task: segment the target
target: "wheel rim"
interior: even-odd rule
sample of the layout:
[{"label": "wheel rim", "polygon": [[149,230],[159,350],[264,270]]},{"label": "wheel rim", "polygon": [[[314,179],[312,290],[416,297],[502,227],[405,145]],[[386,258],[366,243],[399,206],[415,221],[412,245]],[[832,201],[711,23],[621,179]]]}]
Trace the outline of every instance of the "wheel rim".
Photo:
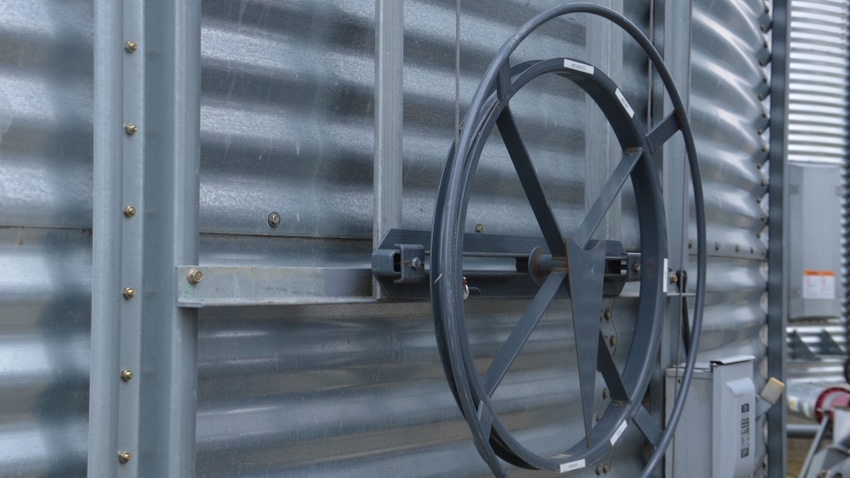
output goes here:
[{"label": "wheel rim", "polygon": [[[442,362],[451,390],[473,434],[476,447],[495,475],[505,474],[498,457],[519,467],[563,472],[588,466],[607,454],[633,420],[653,445],[664,448],[672,427],[663,432],[646,426],[646,412],[640,402],[647,388],[659,345],[666,298],[666,227],[659,182],[653,166],[653,155],[677,132],[682,130],[692,168],[695,193],[699,192],[698,223],[701,217],[701,188],[697,187],[696,157],[689,125],[681,102],[663,63],[657,66],[678,113],[667,117],[652,132],[646,133],[617,86],[609,78],[591,65],[567,58],[556,58],[509,67],[509,55],[530,32],[549,20],[565,14],[582,12],[598,15],[613,21],[637,40],[655,64],[661,59],[637,28],[616,12],[597,6],[574,4],[546,11],[528,23],[505,44],[477,90],[457,143],[450,153],[438,194],[432,241],[432,297],[436,332]],[[482,378],[477,373],[467,335],[462,290],[462,238],[470,190],[481,152],[494,126],[499,129],[552,256],[563,257],[572,273],[552,271]],[[624,154],[622,161],[574,235],[567,238],[558,227],[510,112],[510,99],[531,80],[545,74],[559,74],[581,87],[600,107],[614,130]],[[557,456],[542,456],[527,449],[512,436],[495,412],[489,399],[556,293],[563,287],[579,292],[571,302],[577,346],[585,439]],[[641,292],[634,335],[625,368],[618,370],[599,333],[598,312],[602,301],[600,264],[604,264],[604,247],[589,247],[590,238],[611,203],[618,195],[627,176],[631,178],[638,204],[641,244]],[[594,427],[590,420],[597,366],[611,392],[612,401]],[[699,265],[693,339],[698,340],[704,289],[704,259]],[[698,254],[704,254],[704,227],[698,227]],[[690,355],[684,381],[689,383],[693,367]],[[596,312],[587,320],[580,320],[596,308]],[[580,278],[576,271],[589,272]]]}]

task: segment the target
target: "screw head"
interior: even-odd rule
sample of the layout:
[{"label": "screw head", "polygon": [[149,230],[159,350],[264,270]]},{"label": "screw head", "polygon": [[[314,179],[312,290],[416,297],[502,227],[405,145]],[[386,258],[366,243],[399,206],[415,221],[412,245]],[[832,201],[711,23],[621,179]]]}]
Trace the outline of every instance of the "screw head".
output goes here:
[{"label": "screw head", "polygon": [[125,382],[131,380],[134,376],[134,374],[132,370],[128,369],[123,369],[120,374],[121,379],[125,381]]},{"label": "screw head", "polygon": [[132,41],[127,41],[125,44],[125,50],[129,53],[133,53],[137,50],[138,46],[136,42]]},{"label": "screw head", "polygon": [[484,233],[485,229],[483,224],[476,224],[474,230],[477,233]]},{"label": "screw head", "polygon": [[125,125],[124,129],[126,134],[130,136],[134,135],[138,130],[138,127],[133,123],[129,123]]},{"label": "screw head", "polygon": [[122,294],[124,298],[129,300],[130,299],[134,297],[136,293],[134,289],[132,288],[126,287],[128,288],[124,288]]},{"label": "screw head", "polygon": [[198,269],[193,268],[188,271],[187,279],[190,284],[197,284],[202,281],[203,277],[203,272]]},{"label": "screw head", "polygon": [[275,212],[271,212],[268,217],[268,222],[269,226],[273,228],[277,228],[280,225],[281,221],[281,217],[279,213]]},{"label": "screw head", "polygon": [[133,206],[127,205],[123,210],[124,215],[129,218],[129,217],[133,217],[136,213],[137,212],[135,207]]},{"label": "screw head", "polygon": [[122,451],[118,453],[118,459],[119,463],[124,464],[125,464],[131,460],[132,456],[130,453],[125,451]]},{"label": "screw head", "polygon": [[602,392],[602,397],[603,399],[607,399],[610,397],[610,393],[609,389],[605,388],[604,388]]}]

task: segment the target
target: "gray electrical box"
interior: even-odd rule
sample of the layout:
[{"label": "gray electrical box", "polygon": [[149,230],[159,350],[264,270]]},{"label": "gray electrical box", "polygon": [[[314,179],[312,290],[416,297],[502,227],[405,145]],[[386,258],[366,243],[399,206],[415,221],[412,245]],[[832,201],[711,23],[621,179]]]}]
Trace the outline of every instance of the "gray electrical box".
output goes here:
[{"label": "gray electrical box", "polygon": [[842,173],[840,165],[809,163],[790,163],[789,168],[789,216],[790,232],[788,240],[789,272],[789,319],[840,317],[841,282],[840,278],[841,260],[841,203],[843,194],[841,182]]},{"label": "gray electrical box", "polygon": [[[756,393],[752,377],[754,356],[747,355],[713,361],[708,364],[697,365],[684,410],[673,441],[667,451],[665,471],[665,478],[737,478],[751,476],[754,467],[757,433],[755,422]],[[667,369],[665,384],[666,412],[669,417],[680,384],[682,368]]]}]

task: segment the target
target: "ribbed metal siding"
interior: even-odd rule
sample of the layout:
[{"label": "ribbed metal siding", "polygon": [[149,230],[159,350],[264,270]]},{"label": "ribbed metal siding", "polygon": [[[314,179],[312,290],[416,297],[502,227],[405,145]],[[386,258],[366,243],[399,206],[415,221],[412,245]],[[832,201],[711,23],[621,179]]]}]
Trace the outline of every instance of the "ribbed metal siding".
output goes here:
[{"label": "ribbed metal siding", "polygon": [[[295,2],[208,0],[204,2],[201,203],[201,264],[346,266],[366,264],[371,250],[374,8],[373,1]],[[366,306],[319,306],[202,310],[199,353],[198,476],[338,475],[342,476],[487,475],[449,393],[437,356],[427,303]],[[83,476],[86,455],[91,255],[91,187],[92,9],[88,0],[18,2],[0,15],[0,188],[0,258],[4,273],[0,290],[0,475]],[[699,4],[695,9],[692,110],[708,184],[711,241],[723,244],[712,261],[704,351],[713,356],[765,352],[757,334],[764,324],[762,263],[747,256],[748,246],[761,253],[758,173],[760,104],[751,98],[760,87],[761,70],[752,64],[763,38],[752,22],[760,2]],[[453,5],[437,1],[406,2],[404,227],[430,229],[434,192],[453,133]],[[559,447],[550,437],[568,437],[580,426],[546,427],[567,414],[553,403],[577,392],[576,379],[560,365],[571,358],[570,333],[558,323],[544,323],[499,401],[521,435],[540,448]],[[555,199],[567,212],[561,220],[568,229],[580,215],[583,201],[585,102],[575,89],[545,83],[517,104],[517,113],[544,171],[555,170],[553,149],[569,146]],[[461,109],[498,46],[527,18],[550,4],[464,2],[462,25]],[[482,223],[488,232],[528,232],[536,228],[502,154],[494,148],[493,163],[479,171],[484,190],[498,184],[504,194],[490,194],[471,210],[469,224]],[[499,302],[477,306],[472,315],[480,352],[486,356],[505,336],[523,304]],[[524,58],[566,55],[585,59],[583,19],[579,18],[544,32]],[[646,103],[646,64],[626,41],[627,60],[618,80],[636,108]],[[616,471],[627,477],[639,466],[639,441],[624,437]],[[625,1],[628,14],[648,31],[649,5]],[[615,318],[629,323],[630,300],[616,303]],[[265,219],[272,210],[282,214],[282,226],[272,230]],[[567,124],[568,138],[552,138],[551,133]],[[733,253],[735,244],[744,246],[744,255]],[[737,76],[729,87],[727,69]]]},{"label": "ribbed metal siding", "polygon": [[86,461],[91,293],[92,56],[92,7],[90,1],[59,1],[5,2],[0,9],[0,476],[85,476]]},{"label": "ribbed metal siding", "polygon": [[[845,193],[842,222],[843,234],[842,274],[843,290],[848,288],[848,243],[847,192],[848,106],[848,96],[850,84],[850,56],[848,46],[850,3],[845,0],[792,0],[791,5],[789,99],[789,116],[788,120],[789,140],[789,161],[825,163],[840,165],[845,174]],[[789,331],[796,331],[811,351],[818,354],[823,353],[821,334],[825,331],[842,347],[847,350],[847,328],[848,298],[843,298],[842,317],[827,320],[823,319],[796,321],[789,325]],[[831,377],[818,374],[823,381],[843,381],[841,368],[833,367]],[[807,367],[797,366],[803,376],[808,375]],[[812,369],[824,370],[823,364],[812,364]]]},{"label": "ribbed metal siding", "polygon": [[[695,2],[693,10],[691,68],[690,110],[702,172],[706,208],[709,262],[705,318],[700,349],[702,360],[744,354],[756,356],[754,375],[756,390],[760,390],[766,378],[766,328],[767,318],[766,229],[767,154],[769,113],[767,99],[769,76],[768,33],[762,32],[760,20],[765,12],[765,2],[761,0],[704,0]],[[756,476],[763,474],[759,458]],[[761,458],[767,449],[761,448],[756,456]],[[693,228],[689,237],[696,240]]]}]

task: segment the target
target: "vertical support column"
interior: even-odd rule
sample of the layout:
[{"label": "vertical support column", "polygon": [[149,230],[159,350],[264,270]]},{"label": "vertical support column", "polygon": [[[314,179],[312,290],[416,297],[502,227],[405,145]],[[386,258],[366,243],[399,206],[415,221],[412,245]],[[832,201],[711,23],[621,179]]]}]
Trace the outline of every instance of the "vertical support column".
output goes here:
[{"label": "vertical support column", "polygon": [[[684,143],[679,133],[675,138],[665,143],[661,153],[663,195],[667,221],[669,267],[674,271],[689,270],[690,254],[688,248],[690,215],[690,178]],[[692,0],[658,0],[653,5],[653,38],[655,46],[660,52],[680,93],[683,103],[690,107]],[[682,297],[672,297],[669,301],[661,345],[660,366],[653,379],[653,389],[661,390],[666,368],[683,362],[685,352],[681,337]],[[657,80],[652,83],[652,107],[650,113],[653,124],[658,124],[673,111],[673,105],[661,81]],[[661,418],[665,412],[662,393],[660,391],[652,402],[651,412]],[[672,470],[674,445],[668,449],[665,461],[666,475],[680,473],[684,470]],[[676,397],[677,389],[669,392],[667,396]],[[676,284],[669,284],[670,290],[675,291]]]},{"label": "vertical support column", "polygon": [[123,199],[123,174],[122,161],[125,136],[123,130],[123,49],[123,2],[96,0],[94,8],[94,38],[93,179],[93,240],[90,391],[89,410],[88,477],[116,477],[118,466],[118,432],[120,372],[121,300],[121,270],[122,248],[121,204]]},{"label": "vertical support column", "polygon": [[94,168],[92,329],[88,471],[89,477],[194,476],[196,400],[197,310],[178,308],[176,265],[198,263],[198,224],[200,133],[200,2],[172,2],[148,0],[129,3],[95,0]]},{"label": "vertical support column", "polygon": [[[376,37],[375,52],[375,82],[374,86],[375,120],[374,180],[373,247],[377,247],[385,233],[390,229],[401,227],[402,221],[402,179],[403,157],[402,143],[403,131],[403,33],[404,27],[403,2],[395,0],[376,0],[375,33]],[[375,298],[380,298],[380,289],[378,283],[373,283]]]},{"label": "vertical support column", "polygon": [[[614,169],[621,160],[623,152],[604,115],[594,104],[591,99],[587,97],[585,151],[586,149],[584,205],[587,212],[598,196]],[[606,19],[588,15],[586,31],[586,50],[589,63],[603,71],[618,84],[622,84],[623,58],[623,34],[621,29]],[[596,237],[620,238],[621,211],[621,203],[618,199],[612,204],[597,231]],[[619,12],[623,12],[623,0],[608,0],[598,3]]]},{"label": "vertical support column", "polygon": [[[768,375],[785,382],[787,308],[788,286],[785,274],[787,270],[787,252],[785,239],[788,235],[787,208],[788,174],[787,153],[788,77],[788,53],[790,13],[788,0],[773,0],[771,82],[770,107],[769,192],[769,207],[768,220],[769,232],[768,255]],[[785,428],[787,417],[786,398],[784,392],[781,398],[768,412],[768,477],[773,478],[783,478],[787,475],[785,459],[787,446]]]},{"label": "vertical support column", "polygon": [[176,265],[198,264],[200,135],[200,45],[201,1],[178,2],[147,0],[145,4],[146,36],[148,40],[145,90],[146,142],[145,173],[144,295],[143,312],[140,426],[140,476],[194,477],[195,467],[195,434],[197,391],[197,309],[180,308],[177,303],[177,281],[188,279],[176,275]]}]

